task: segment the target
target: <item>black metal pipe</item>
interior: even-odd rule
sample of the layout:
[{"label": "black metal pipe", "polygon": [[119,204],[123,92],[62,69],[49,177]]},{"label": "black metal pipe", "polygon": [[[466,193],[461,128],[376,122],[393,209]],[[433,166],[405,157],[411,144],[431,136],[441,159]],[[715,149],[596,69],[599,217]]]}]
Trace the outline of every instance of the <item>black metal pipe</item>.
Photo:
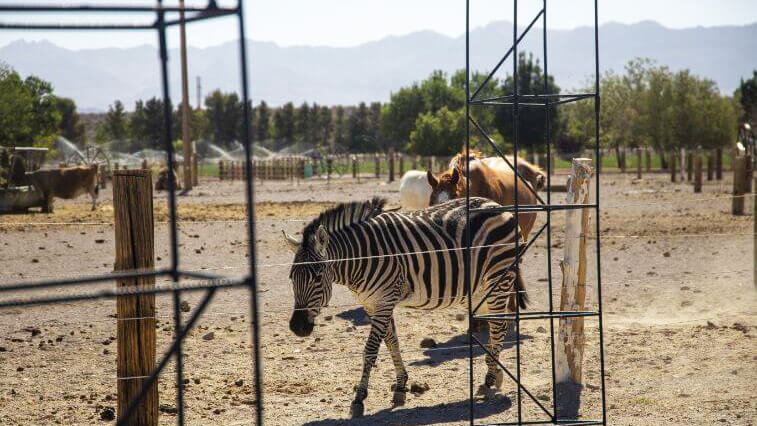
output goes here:
[{"label": "black metal pipe", "polygon": [[29,291],[55,287],[60,287],[77,286],[83,284],[93,284],[116,280],[163,276],[171,274],[171,270],[166,268],[156,270],[140,272],[127,272],[77,278],[62,280],[47,280],[27,283],[23,283],[4,285],[0,285],[0,293],[18,291]]},{"label": "black metal pipe", "polygon": [[[464,286],[468,296],[468,328],[467,332],[468,336],[469,397],[469,424],[472,426],[474,423],[475,413],[473,375],[473,321],[474,311],[472,308],[472,301],[470,252],[472,243],[471,237],[470,214],[470,180],[466,179],[466,233],[464,257]],[[466,84],[466,103],[465,107],[466,119],[466,137],[465,144],[466,156],[465,160],[466,164],[466,170],[470,170],[470,120],[471,122],[470,110],[470,0],[466,0],[466,12],[465,21],[466,35],[465,40],[466,50],[465,54]],[[484,82],[481,87],[485,86],[486,82]]]},{"label": "black metal pipe", "polygon": [[[518,2],[513,0],[513,60],[514,104],[512,109],[513,129],[513,153],[514,165],[511,165],[516,176],[520,175],[517,168],[519,153],[519,105],[518,50],[517,26],[518,24]],[[517,396],[517,417],[519,422],[523,421],[522,404],[521,362],[520,320],[519,322],[520,310],[520,303],[515,303],[516,310],[515,333],[516,373],[516,381],[518,385],[516,390]],[[515,228],[519,229],[519,178],[514,179],[514,214]],[[516,239],[515,244],[515,267],[516,281],[520,279],[519,261],[520,261],[519,239]],[[540,402],[536,403],[543,408]],[[499,359],[495,359],[499,365]],[[550,413],[545,409],[548,414]]]},{"label": "black metal pipe", "polygon": [[124,12],[128,13],[143,12],[179,12],[183,10],[186,12],[227,11],[235,12],[235,9],[212,7],[213,8],[199,7],[190,7],[162,6],[159,4],[156,6],[135,6],[121,5],[109,6],[105,5],[101,6],[81,5],[46,5],[34,6],[15,4],[0,5],[0,12],[53,12],[57,13],[64,12]]},{"label": "black metal pipe", "polygon": [[0,23],[0,29],[25,30],[152,30],[156,28],[155,24],[55,24],[21,23]]}]

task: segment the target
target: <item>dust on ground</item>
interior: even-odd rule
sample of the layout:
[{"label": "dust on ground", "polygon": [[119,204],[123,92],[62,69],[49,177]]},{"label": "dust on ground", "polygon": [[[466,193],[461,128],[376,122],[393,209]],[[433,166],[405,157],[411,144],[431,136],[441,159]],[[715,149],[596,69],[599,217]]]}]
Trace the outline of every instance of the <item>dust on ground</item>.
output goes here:
[{"label": "dust on ground", "polygon": [[[636,425],[679,424],[752,425],[757,418],[755,320],[757,316],[753,264],[753,218],[730,216],[730,179],[705,183],[703,194],[694,194],[689,183],[671,184],[665,174],[647,174],[640,182],[628,175],[603,175],[601,183],[601,244],[607,403],[609,424]],[[331,305],[318,319],[314,335],[303,340],[287,329],[293,301],[287,278],[292,255],[282,242],[281,229],[297,234],[311,217],[335,203],[383,195],[396,207],[399,185],[365,178],[298,182],[268,182],[256,186],[255,207],[265,419],[268,424],[332,425],[348,422],[349,405],[362,367],[362,352],[368,330],[366,318],[349,292],[337,287]],[[105,424],[101,416],[116,405],[116,319],[113,299],[0,310],[0,424]],[[383,346],[371,378],[365,418],[355,423],[412,425],[468,423],[468,351],[465,321],[459,320],[463,308],[428,313],[398,308],[395,314],[403,356],[412,382],[419,385],[404,407],[391,408],[392,362]],[[86,197],[57,203],[54,213],[0,216],[0,284],[109,273],[113,270],[114,252],[111,196],[104,190],[96,211],[90,212]],[[252,360],[248,289],[220,290],[184,343],[187,423],[253,424]],[[249,265],[243,183],[208,180],[186,196],[178,196],[180,263],[187,269],[242,277]],[[552,408],[549,320],[524,321],[520,331],[523,382],[541,404]],[[523,270],[532,302],[529,310],[547,310],[549,298],[547,267],[551,265],[554,301],[559,301],[563,213],[552,214],[552,254],[548,259],[543,235],[526,255]],[[597,321],[587,320],[581,419],[597,418],[601,399]],[[499,395],[474,402],[478,421],[491,423],[517,420],[517,393],[507,378]],[[167,194],[155,193],[156,266],[170,266]],[[173,302],[171,296],[157,296],[158,356],[168,349],[173,335]],[[175,364],[172,360],[160,379],[161,424],[175,423]],[[32,293],[1,294],[0,300],[40,296],[57,296],[112,288],[113,282],[70,288],[55,287]],[[546,417],[539,407],[525,395],[522,410],[526,421]],[[486,374],[481,350],[474,351],[474,380],[476,388]],[[591,235],[588,284],[596,284],[594,241]],[[509,343],[500,358],[514,372],[515,348]],[[195,309],[203,294],[195,291],[182,297]],[[420,348],[421,339],[433,337],[437,348]],[[596,308],[597,294],[592,290],[587,297],[588,308]],[[565,194],[552,194],[561,203]],[[157,286],[171,284],[160,278]]]}]

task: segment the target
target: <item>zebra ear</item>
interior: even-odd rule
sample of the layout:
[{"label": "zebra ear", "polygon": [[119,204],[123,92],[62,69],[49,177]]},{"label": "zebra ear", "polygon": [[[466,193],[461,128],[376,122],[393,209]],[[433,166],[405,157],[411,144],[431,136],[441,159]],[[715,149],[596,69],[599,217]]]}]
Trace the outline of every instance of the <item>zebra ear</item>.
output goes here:
[{"label": "zebra ear", "polygon": [[299,248],[301,244],[301,242],[294,237],[288,234],[283,230],[282,229],[283,236],[284,234],[285,241],[290,249],[292,251],[296,253]]},{"label": "zebra ear", "polygon": [[318,253],[325,256],[329,238],[328,236],[328,232],[324,226],[320,225],[316,231],[314,238],[314,247]]}]

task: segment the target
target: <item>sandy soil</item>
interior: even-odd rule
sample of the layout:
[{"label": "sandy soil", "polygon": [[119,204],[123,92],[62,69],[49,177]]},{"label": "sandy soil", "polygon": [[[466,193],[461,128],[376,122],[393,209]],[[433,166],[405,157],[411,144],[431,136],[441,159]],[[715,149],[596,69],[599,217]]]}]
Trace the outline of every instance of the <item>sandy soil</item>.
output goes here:
[{"label": "sandy soil", "polygon": [[[648,175],[641,181],[616,174],[603,176],[601,185],[602,277],[603,287],[607,402],[609,423],[627,425],[692,424],[753,425],[757,420],[757,346],[755,342],[757,303],[753,274],[752,217],[730,216],[730,176],[723,182],[706,182],[703,194],[693,194],[690,184],[670,184],[666,175]],[[381,195],[397,206],[398,186],[369,179],[263,184],[256,189],[257,268],[260,286],[265,419],[268,424],[340,424],[347,421],[353,385],[358,382],[367,327],[364,315],[347,290],[337,288],[330,307],[324,311],[311,338],[299,339],[287,329],[292,299],[287,277],[291,253],[283,246],[281,228],[296,234],[311,217],[333,203]],[[103,300],[0,310],[0,424],[97,424],[106,408],[116,406],[115,301]],[[358,424],[466,424],[468,412],[468,365],[465,322],[457,319],[463,308],[429,313],[400,309],[396,313],[402,350],[411,380],[430,389],[409,396],[405,407],[391,409],[392,363],[383,347],[372,377],[365,418]],[[97,211],[90,212],[86,198],[56,203],[56,213],[0,216],[0,286],[13,282],[107,273],[113,269],[114,251],[110,189],[103,191]],[[252,424],[253,406],[249,293],[246,289],[220,290],[185,343],[186,413],[189,424]],[[202,270],[229,276],[243,276],[247,263],[243,183],[208,181],[188,196],[179,197],[180,262],[185,269]],[[521,328],[522,377],[526,387],[545,406],[552,407],[549,320],[525,321]],[[597,320],[588,320],[581,418],[596,418],[601,404]],[[541,237],[526,256],[524,270],[534,311],[548,308],[546,238]],[[506,380],[500,396],[475,402],[477,420],[490,423],[517,420],[517,396],[512,382]],[[156,256],[159,267],[169,265],[169,230],[163,192],[156,195]],[[161,424],[175,423],[175,374],[173,361],[160,380]],[[158,353],[169,348],[173,331],[172,297],[158,296]],[[54,288],[33,293],[0,294],[0,300],[79,293],[113,287],[113,282],[76,288]],[[559,284],[563,215],[554,213],[551,265],[553,280]],[[524,396],[524,420],[546,417],[534,402]],[[485,368],[481,351],[474,351],[474,379],[476,388],[483,378]],[[590,251],[589,282],[596,285],[594,243]],[[510,345],[501,360],[514,369],[515,348]],[[425,350],[418,345],[423,337],[434,338],[439,347]],[[192,308],[198,304],[202,293],[184,295]],[[588,294],[589,307],[596,307],[596,290]],[[212,331],[213,340],[202,338]]]}]

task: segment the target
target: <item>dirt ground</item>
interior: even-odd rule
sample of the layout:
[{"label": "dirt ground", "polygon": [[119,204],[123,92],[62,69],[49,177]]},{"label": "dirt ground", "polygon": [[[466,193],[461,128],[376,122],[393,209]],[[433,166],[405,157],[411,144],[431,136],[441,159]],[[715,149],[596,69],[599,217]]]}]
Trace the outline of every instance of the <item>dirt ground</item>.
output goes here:
[{"label": "dirt ground", "polygon": [[[730,216],[730,174],[721,182],[705,182],[703,194],[694,194],[688,183],[670,184],[668,175],[652,174],[637,182],[632,175],[607,174],[601,178],[601,262],[608,423],[624,425],[754,425],[757,421],[757,346],[755,339],[757,304],[753,266],[753,216]],[[348,422],[349,407],[362,365],[362,349],[369,329],[363,313],[347,290],[337,287],[329,308],[324,309],[311,338],[298,338],[287,329],[293,301],[287,277],[292,255],[284,245],[280,231],[299,232],[310,218],[334,203],[380,195],[398,206],[398,182],[389,184],[372,179],[267,183],[256,186],[256,227],[265,423],[330,425]],[[99,424],[116,402],[115,300],[99,300],[0,310],[0,424]],[[396,311],[400,343],[411,381],[428,390],[409,394],[406,406],[391,409],[392,362],[383,346],[371,382],[363,424],[419,425],[468,423],[468,349],[462,308],[428,313],[403,309]],[[89,211],[87,197],[57,203],[55,213],[0,216],[0,287],[11,283],[109,273],[115,261],[110,188],[102,191],[96,212]],[[192,424],[253,424],[250,295],[246,288],[219,291],[184,344],[187,423]],[[232,277],[244,275],[248,264],[243,183],[206,180],[189,195],[179,197],[179,259],[184,268]],[[545,407],[552,408],[549,320],[524,321],[521,326],[521,374],[525,386]],[[548,309],[547,265],[551,261],[554,301],[558,304],[564,213],[552,214],[552,249],[549,261],[543,235],[526,255],[523,268],[534,311]],[[580,418],[597,419],[601,401],[597,320],[588,318]],[[506,380],[499,396],[474,401],[477,422],[493,423],[517,420],[517,395],[513,382]],[[164,192],[156,194],[156,258],[158,266],[169,266],[169,230]],[[161,425],[175,423],[175,363],[171,362],[160,378]],[[158,296],[158,355],[167,350],[173,334],[173,301],[169,295]],[[37,292],[0,293],[0,300],[90,292],[113,287],[111,282],[74,288],[55,287]],[[588,308],[597,308],[594,236],[590,241]],[[545,414],[524,394],[523,420],[545,419]],[[486,373],[481,350],[474,350],[474,380],[476,389]],[[515,347],[510,343],[500,359],[515,372]],[[204,294],[195,291],[182,296],[194,309]],[[437,348],[420,348],[423,337],[434,338]],[[565,194],[552,194],[558,202],[564,202]]]}]

